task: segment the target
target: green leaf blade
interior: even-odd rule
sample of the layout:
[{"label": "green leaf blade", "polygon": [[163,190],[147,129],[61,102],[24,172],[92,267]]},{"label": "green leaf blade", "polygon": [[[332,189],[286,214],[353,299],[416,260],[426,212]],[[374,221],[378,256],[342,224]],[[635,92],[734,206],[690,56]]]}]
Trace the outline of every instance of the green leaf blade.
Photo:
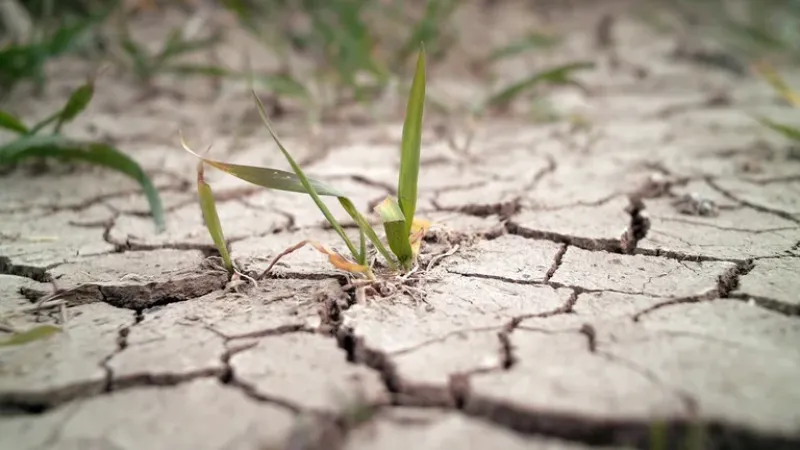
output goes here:
[{"label": "green leaf blade", "polygon": [[408,233],[415,214],[417,198],[418,180],[422,126],[426,88],[425,71],[425,49],[421,46],[418,58],[416,69],[409,96],[402,136],[401,153],[401,161],[398,186],[399,207],[403,212]]},{"label": "green leaf blade", "polygon": [[521,39],[495,50],[489,55],[488,60],[493,62],[512,57],[525,52],[535,49],[552,47],[561,42],[560,38],[546,34],[533,32],[527,35]]},{"label": "green leaf blade", "polygon": [[93,98],[94,92],[94,83],[90,81],[85,84],[74,91],[61,111],[56,127],[56,132],[58,132],[63,125],[73,120],[86,108]]},{"label": "green leaf blade", "polygon": [[15,116],[7,112],[0,110],[0,128],[2,128],[19,134],[23,134],[28,132],[28,127],[23,123]]},{"label": "green leaf blade", "polygon": [[147,198],[158,232],[165,230],[165,223],[163,206],[159,195],[151,180],[137,162],[117,149],[103,143],[78,141],[69,139],[57,134],[50,135],[25,135],[5,145],[0,148],[0,165],[10,163],[32,157],[48,157],[83,161],[113,169],[130,177],[137,181],[142,188]]},{"label": "green leaf blade", "polygon": [[508,104],[516,97],[526,91],[541,83],[546,82],[553,84],[577,84],[571,77],[571,74],[577,71],[590,69],[595,67],[595,62],[585,61],[581,62],[572,63],[536,73],[525,79],[514,83],[491,96],[485,103],[486,106],[496,106]]},{"label": "green leaf blade", "polygon": [[[301,183],[307,194],[311,196],[314,202],[337,233],[345,243],[354,258],[358,258],[359,252],[330,211],[320,198],[316,190],[294,159],[282,144],[270,124],[263,104],[258,97],[254,90],[252,93],[255,98],[259,113],[272,138],[292,168],[296,176]],[[340,202],[343,197],[339,196]]]},{"label": "green leaf blade", "polygon": [[228,273],[232,274],[234,270],[233,263],[229,253],[214,199],[212,190],[209,184],[205,181],[203,173],[203,162],[198,162],[197,177],[197,190],[201,208],[206,226],[215,245],[223,260],[223,264]]},{"label": "green leaf blade", "polygon": [[381,218],[390,248],[395,255],[405,270],[410,269],[414,257],[406,224],[405,217],[396,200],[388,196],[384,201],[379,204],[375,209]]},{"label": "green leaf blade", "polygon": [[339,197],[340,204],[356,223],[359,227],[360,231],[363,232],[385,259],[389,267],[393,269],[395,268],[395,263],[394,259],[382,243],[374,230],[369,223],[355,207],[351,200],[345,197]]},{"label": "green leaf blade", "polygon": [[756,117],[756,119],[763,125],[781,134],[785,137],[791,140],[796,142],[800,142],[800,127],[794,127],[789,125],[778,123],[764,117]]},{"label": "green leaf blade", "polygon": [[47,338],[61,331],[61,328],[53,325],[41,325],[25,331],[15,332],[7,339],[0,341],[0,347],[15,346],[23,345],[35,341]]}]

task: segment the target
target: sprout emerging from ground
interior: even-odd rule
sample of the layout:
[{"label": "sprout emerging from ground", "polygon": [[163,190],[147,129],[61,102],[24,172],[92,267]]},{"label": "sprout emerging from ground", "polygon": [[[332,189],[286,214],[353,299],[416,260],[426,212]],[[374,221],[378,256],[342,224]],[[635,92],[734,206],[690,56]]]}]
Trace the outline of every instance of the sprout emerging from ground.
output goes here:
[{"label": "sprout emerging from ground", "polygon": [[[260,167],[231,164],[207,158],[196,153],[182,140],[183,148],[201,160],[198,170],[198,194],[208,230],[223,258],[226,270],[230,273],[235,272],[226,247],[210,186],[203,179],[202,165],[207,164],[243,180],[267,188],[309,195],[332,227],[344,242],[351,254],[348,258],[322,244],[312,240],[305,240],[281,252],[261,275],[266,275],[280,258],[306,245],[310,245],[327,256],[331,264],[337,268],[375,280],[373,268],[369,262],[366,242],[367,238],[391,270],[408,272],[414,267],[423,238],[429,226],[429,222],[415,218],[420,154],[422,121],[425,99],[425,50],[421,47],[409,96],[403,130],[401,150],[401,161],[396,198],[389,196],[374,209],[384,226],[388,249],[365,218],[355,207],[351,200],[334,188],[322,182],[307,177],[275,133],[259,98],[253,93],[260,116],[278,147],[292,168],[292,172]],[[322,201],[321,196],[335,196],[340,204],[359,228],[359,241],[357,247]]]}]

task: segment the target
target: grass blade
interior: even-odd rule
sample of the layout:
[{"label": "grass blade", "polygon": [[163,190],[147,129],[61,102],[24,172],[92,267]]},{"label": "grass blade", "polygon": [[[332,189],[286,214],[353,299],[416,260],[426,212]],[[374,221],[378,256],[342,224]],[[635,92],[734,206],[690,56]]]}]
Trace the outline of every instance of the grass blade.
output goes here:
[{"label": "grass blade", "polygon": [[173,64],[164,66],[160,69],[162,73],[169,73],[187,76],[205,76],[215,78],[233,77],[236,74],[231,71],[221,66],[196,64]]},{"label": "grass blade", "polygon": [[425,95],[425,50],[421,45],[414,77],[409,96],[402,136],[401,153],[401,161],[398,185],[399,206],[405,216],[406,234],[410,231],[410,226],[413,221],[416,207],[421,139],[421,127],[424,109]]},{"label": "grass blade", "polygon": [[124,38],[121,43],[121,47],[131,60],[134,71],[140,79],[147,79],[153,71],[153,69],[148,61],[149,56],[141,46],[129,38]]},{"label": "grass blade", "polygon": [[302,99],[308,101],[311,97],[307,88],[299,81],[289,75],[279,75],[253,75],[253,81],[280,95]]},{"label": "grass blade", "polygon": [[2,128],[16,133],[23,134],[28,132],[27,126],[22,123],[18,118],[11,114],[0,109],[0,128]]},{"label": "grass blade", "polygon": [[661,421],[656,421],[650,424],[649,431],[649,450],[666,450],[667,444],[667,428],[665,423]]},{"label": "grass blade", "polygon": [[530,50],[541,48],[548,48],[554,46],[560,42],[560,38],[541,33],[531,33],[519,40],[511,43],[496,50],[491,53],[487,59],[491,62],[495,62],[499,60],[515,56],[519,54],[524,53]]},{"label": "grass blade", "polygon": [[58,120],[62,113],[62,111],[57,111],[34,125],[30,129],[27,133],[31,135],[36,134],[40,131],[45,127]]},{"label": "grass blade", "polygon": [[231,275],[234,271],[233,263],[227,248],[227,244],[225,240],[212,191],[210,185],[205,181],[203,167],[204,163],[200,161],[197,168],[197,190],[201,208],[206,226],[213,241],[223,260],[223,264],[226,269]]},{"label": "grass blade", "polygon": [[[264,107],[254,90],[252,93],[256,101],[258,110],[262,120],[276,144],[290,165],[308,195],[310,195],[317,206],[331,225],[347,246],[354,258],[358,258],[359,253],[340,225],[320,198],[316,190],[299,166],[282,144],[270,124]],[[343,196],[339,196],[341,203]]]},{"label": "grass blade", "polygon": [[375,210],[381,218],[390,248],[397,257],[400,263],[406,270],[410,269],[413,262],[413,251],[409,240],[408,227],[406,226],[405,217],[396,200],[390,197],[388,197],[376,207]]},{"label": "grass blade", "polygon": [[795,107],[800,106],[800,94],[796,92],[786,83],[781,75],[771,66],[766,63],[755,64],[755,69],[775,91],[791,105]]},{"label": "grass blade", "polygon": [[572,73],[576,71],[594,68],[595,64],[592,62],[575,62],[537,73],[524,80],[514,83],[491,96],[485,103],[486,106],[496,106],[505,105],[522,93],[532,88],[537,84],[545,82],[553,84],[575,84],[571,77]]},{"label": "grass blade", "polygon": [[[393,270],[396,266],[394,259],[382,243],[372,227],[359,211],[356,209],[351,200],[345,197],[339,197],[339,201],[343,208],[351,217],[356,223],[361,231],[366,234],[366,235],[386,261],[388,266]],[[362,252],[363,257],[366,258],[365,252]]]},{"label": "grass blade", "polygon": [[23,345],[34,341],[46,338],[61,331],[61,328],[53,325],[41,325],[25,331],[15,332],[7,339],[0,342],[0,347]]},{"label": "grass blade", "polygon": [[137,162],[115,148],[102,143],[77,141],[66,138],[60,135],[25,135],[5,145],[0,147],[0,165],[7,164],[32,157],[49,157],[83,161],[109,168],[129,176],[138,182],[146,195],[158,232],[165,230],[164,212],[160,197],[152,182]]},{"label": "grass blade", "polygon": [[800,128],[775,122],[771,120],[764,117],[755,117],[759,122],[765,126],[781,134],[787,138],[791,140],[796,142],[800,142]]},{"label": "grass blade", "polygon": [[58,133],[63,125],[71,121],[86,108],[91,101],[94,93],[94,83],[90,80],[85,84],[76,89],[70,96],[70,97],[58,116],[55,128],[55,132]]},{"label": "grass blade", "polygon": [[418,23],[414,26],[411,34],[407,39],[396,57],[396,65],[404,65],[418,46],[420,42],[426,42],[431,50],[432,57],[436,55],[437,50],[441,50],[444,26],[444,22],[453,15],[455,11],[461,4],[460,0],[428,0],[424,15]]},{"label": "grass blade", "polygon": [[[294,173],[275,169],[227,163],[202,156],[190,149],[181,135],[181,142],[184,149],[207,164],[220,170],[250,183],[271,189],[306,194],[307,192],[300,178]],[[307,178],[308,182],[313,186],[317,195],[339,197],[344,195],[334,188],[314,179]]]},{"label": "grass blade", "polygon": [[367,257],[366,242],[364,230],[359,227],[359,254],[357,260],[361,262],[366,263]]}]

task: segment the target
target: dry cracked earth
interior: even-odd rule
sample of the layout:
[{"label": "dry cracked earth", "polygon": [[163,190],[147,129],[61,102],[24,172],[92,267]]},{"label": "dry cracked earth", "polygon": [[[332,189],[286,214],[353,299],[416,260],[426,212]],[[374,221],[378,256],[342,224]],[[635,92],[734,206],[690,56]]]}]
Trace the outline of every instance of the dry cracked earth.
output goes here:
[{"label": "dry cracked earth", "polygon": [[[175,145],[174,129],[157,128],[153,113],[160,108],[176,115],[199,106],[155,99],[131,109],[129,125],[114,124],[110,104],[126,98],[103,99],[84,123],[117,140],[154,176],[168,211],[168,231],[157,234],[135,183],[107,171],[79,167],[33,176],[21,170],[0,177],[0,312],[17,328],[65,319],[65,332],[24,346],[0,348],[0,449],[398,449],[491,448],[518,449],[651,448],[654,430],[668,430],[664,448],[680,448],[698,438],[702,448],[800,449],[800,282],[792,276],[800,271],[800,162],[781,139],[758,127],[747,111],[800,122],[800,114],[779,104],[760,81],[671,58],[672,41],[631,20],[618,23],[614,58],[601,54],[597,70],[582,77],[589,91],[561,88],[550,94],[555,103],[586,118],[590,127],[495,118],[471,124],[431,116],[424,131],[420,215],[433,221],[417,271],[402,288],[358,299],[345,275],[331,269],[322,256],[306,248],[286,257],[278,271],[256,285],[234,285],[206,259],[216,253],[205,231],[192,182],[194,161]],[[256,189],[218,173],[209,174],[232,253],[243,267],[261,271],[276,253],[307,237],[340,245],[307,197]],[[285,129],[286,145],[303,158],[307,171],[348,191],[362,210],[393,191],[401,122],[371,126],[329,125],[318,135]],[[261,130],[233,149],[232,138],[218,134],[213,155],[224,160],[283,166]],[[591,35],[574,36],[573,52],[591,52]],[[65,291],[39,308],[34,303],[55,286]],[[212,136],[216,110],[196,126]]]}]

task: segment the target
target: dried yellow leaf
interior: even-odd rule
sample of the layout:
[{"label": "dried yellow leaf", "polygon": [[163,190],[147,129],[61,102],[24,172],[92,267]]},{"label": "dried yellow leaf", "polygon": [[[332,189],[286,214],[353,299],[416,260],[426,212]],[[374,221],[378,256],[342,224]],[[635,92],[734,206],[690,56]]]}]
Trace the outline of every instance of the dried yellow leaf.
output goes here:
[{"label": "dried yellow leaf", "polygon": [[369,270],[369,266],[362,265],[349,261],[343,256],[319,243],[311,241],[307,242],[321,253],[328,255],[329,262],[335,267],[348,272],[357,273],[365,273]]},{"label": "dried yellow leaf", "polygon": [[414,256],[416,256],[419,252],[422,240],[424,237],[431,224],[428,220],[420,219],[415,218],[412,224],[411,228],[410,241]]}]

